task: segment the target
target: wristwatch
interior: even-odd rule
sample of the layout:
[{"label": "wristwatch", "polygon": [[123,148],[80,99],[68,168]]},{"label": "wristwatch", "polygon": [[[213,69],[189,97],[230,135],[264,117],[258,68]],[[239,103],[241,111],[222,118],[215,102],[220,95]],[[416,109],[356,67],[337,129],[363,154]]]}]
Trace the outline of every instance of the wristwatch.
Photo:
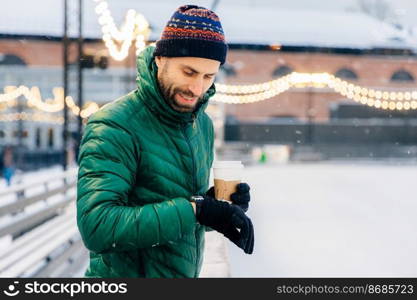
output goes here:
[{"label": "wristwatch", "polygon": [[192,202],[196,203],[196,206],[199,202],[200,204],[203,200],[204,202],[204,197],[203,197],[199,195],[194,195],[190,197],[190,202]]},{"label": "wristwatch", "polygon": [[204,200],[204,197],[203,197],[199,195],[195,195],[190,197],[190,202],[194,202],[196,207],[196,211],[195,212],[197,216],[198,216],[200,212],[201,206]]}]

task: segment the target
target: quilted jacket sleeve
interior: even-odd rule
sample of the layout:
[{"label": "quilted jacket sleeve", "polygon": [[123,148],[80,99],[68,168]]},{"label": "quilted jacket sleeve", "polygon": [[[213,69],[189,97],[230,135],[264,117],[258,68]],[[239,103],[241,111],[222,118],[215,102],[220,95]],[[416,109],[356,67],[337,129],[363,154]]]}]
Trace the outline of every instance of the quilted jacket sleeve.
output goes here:
[{"label": "quilted jacket sleeve", "polygon": [[89,250],[99,253],[122,251],[144,248],[177,240],[194,228],[196,221],[192,207],[185,198],[176,198],[156,204],[149,204],[142,206],[128,206],[127,199],[131,188],[135,181],[136,168],[139,157],[137,146],[129,132],[113,124],[98,122],[88,123],[82,142],[79,158],[80,163],[78,176],[77,205],[77,224],[85,245]]}]

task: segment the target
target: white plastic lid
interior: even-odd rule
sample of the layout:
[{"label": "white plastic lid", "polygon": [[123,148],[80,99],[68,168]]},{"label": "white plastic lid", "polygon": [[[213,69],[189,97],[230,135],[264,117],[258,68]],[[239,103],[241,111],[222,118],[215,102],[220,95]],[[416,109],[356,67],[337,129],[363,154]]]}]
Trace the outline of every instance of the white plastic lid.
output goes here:
[{"label": "white plastic lid", "polygon": [[213,167],[213,171],[214,179],[233,180],[241,180],[242,174],[244,167],[241,161],[215,161]]}]

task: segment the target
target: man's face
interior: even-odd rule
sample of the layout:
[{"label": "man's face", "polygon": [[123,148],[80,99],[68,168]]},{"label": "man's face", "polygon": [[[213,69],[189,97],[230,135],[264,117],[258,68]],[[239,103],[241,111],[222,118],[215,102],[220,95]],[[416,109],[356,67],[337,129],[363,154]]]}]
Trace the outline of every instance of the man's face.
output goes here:
[{"label": "man's face", "polygon": [[163,57],[157,56],[155,60],[158,67],[158,80],[161,91],[165,99],[172,108],[179,112],[192,112],[195,108],[203,96],[213,83],[220,66],[220,62],[209,59],[193,57]]}]

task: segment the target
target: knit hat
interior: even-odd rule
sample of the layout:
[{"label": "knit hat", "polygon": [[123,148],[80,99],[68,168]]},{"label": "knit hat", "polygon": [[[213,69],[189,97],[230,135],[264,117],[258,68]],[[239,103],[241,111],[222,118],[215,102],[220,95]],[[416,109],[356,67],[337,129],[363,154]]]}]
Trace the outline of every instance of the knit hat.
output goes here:
[{"label": "knit hat", "polygon": [[161,37],[156,43],[156,48],[153,56],[182,57],[188,56],[193,57],[199,57],[211,59],[219,61],[223,65],[226,59],[227,45],[225,42],[224,33],[218,16],[212,11],[200,6],[192,5],[184,5],[177,9],[168,22],[162,33]]}]

